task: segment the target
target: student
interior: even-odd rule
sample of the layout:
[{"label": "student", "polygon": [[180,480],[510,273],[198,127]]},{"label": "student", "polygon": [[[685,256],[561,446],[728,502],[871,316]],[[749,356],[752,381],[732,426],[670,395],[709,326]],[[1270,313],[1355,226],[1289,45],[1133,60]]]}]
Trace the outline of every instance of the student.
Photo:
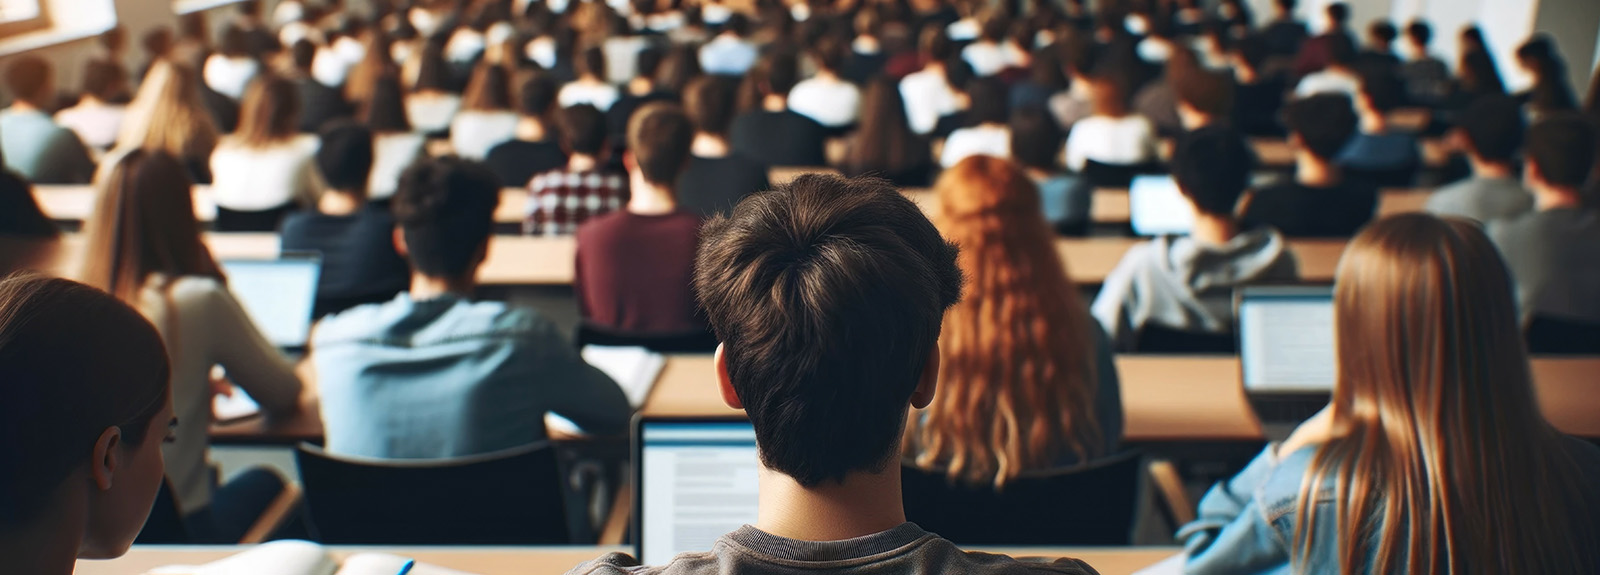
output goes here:
[{"label": "student", "polygon": [[642,49],[634,61],[639,74],[629,80],[617,101],[606,112],[608,129],[607,136],[614,146],[620,146],[625,144],[627,126],[635,111],[647,104],[660,101],[677,101],[677,95],[664,89],[656,79],[661,69],[667,53],[664,49],[652,46]]},{"label": "student", "polygon": [[926,29],[922,36],[920,47],[924,64],[923,68],[904,77],[900,82],[899,87],[910,126],[916,134],[926,136],[933,132],[941,117],[957,112],[960,107],[957,94],[948,81],[946,64],[956,55],[954,45],[942,29]]},{"label": "student", "polygon": [[851,177],[869,175],[886,179],[897,187],[906,188],[926,187],[931,184],[931,177],[935,169],[928,142],[911,130],[898,86],[891,79],[875,78],[868,83],[865,93],[860,125],[848,143],[843,173]]},{"label": "student", "polygon": [[581,52],[577,68],[578,78],[561,89],[558,98],[559,105],[564,108],[582,104],[589,104],[603,112],[608,110],[618,99],[620,94],[616,87],[605,82],[606,62],[603,50],[598,46],[589,46]]},{"label": "student", "polygon": [[1011,22],[1000,13],[992,13],[983,17],[978,38],[961,50],[961,58],[968,63],[979,77],[989,77],[997,75],[1005,70],[1021,66],[1023,63],[1016,60],[1003,44],[1007,41],[1006,35]]},{"label": "student", "polygon": [[695,303],[691,282],[701,217],[696,213],[678,207],[673,186],[688,161],[694,130],[686,114],[670,104],[651,104],[640,110],[630,125],[628,153],[623,159],[628,171],[631,195],[625,209],[591,219],[578,228],[574,289],[584,322],[611,332],[639,336],[689,336],[706,334],[707,326]]},{"label": "student", "polygon": [[1210,126],[1233,126],[1231,115],[1235,109],[1234,102],[1235,81],[1228,73],[1199,69],[1194,69],[1184,74],[1173,84],[1175,95],[1177,113],[1184,133],[1191,133]]},{"label": "student", "polygon": [[827,165],[825,151],[828,132],[821,124],[788,108],[788,98],[799,77],[798,59],[791,53],[775,53],[764,59],[747,80],[755,84],[761,96],[758,109],[746,111],[734,119],[729,131],[729,142],[736,149],[754,159],[771,166],[822,166]]},{"label": "student", "polygon": [[749,21],[741,12],[730,15],[722,27],[722,32],[701,47],[698,52],[700,67],[706,74],[729,76],[742,76],[756,64],[759,54],[757,48],[746,39],[749,32]]},{"label": "student", "polygon": [[1401,51],[1404,57],[1399,73],[1405,84],[1408,100],[1411,104],[1428,107],[1435,106],[1441,103],[1449,93],[1451,80],[1448,66],[1440,59],[1432,55],[1429,48],[1433,34],[1430,26],[1424,21],[1414,20],[1406,27],[1405,41],[1401,46]]},{"label": "student", "polygon": [[558,116],[562,145],[569,158],[566,167],[535,175],[529,182],[528,215],[523,227],[525,234],[548,236],[572,235],[584,221],[620,209],[629,194],[628,182],[623,175],[607,169],[606,156],[608,149],[604,115],[592,106],[583,104],[563,109]]},{"label": "student", "polygon": [[410,278],[410,269],[395,250],[393,240],[394,219],[385,205],[367,202],[368,180],[374,160],[374,136],[370,129],[352,122],[338,122],[323,130],[315,163],[326,185],[313,209],[295,211],[285,218],[280,235],[282,252],[317,252],[321,255],[322,269],[318,283],[314,316],[320,318],[361,304],[387,301],[406,288]]},{"label": "student", "polygon": [[934,189],[939,207],[934,223],[947,239],[962,247],[957,261],[968,282],[961,301],[945,314],[941,333],[939,391],[925,414],[911,420],[904,452],[918,467],[941,472],[963,483],[1001,488],[1024,473],[1085,464],[1116,451],[1121,438],[1122,414],[1119,385],[1109,341],[1079,296],[1054,245],[1052,232],[1039,217],[1039,195],[1026,173],[1006,161],[990,157],[971,157],[944,171]]},{"label": "student", "polygon": [[705,75],[691,82],[684,94],[684,109],[696,129],[688,165],[679,176],[675,190],[678,205],[703,216],[727,212],[748,195],[768,189],[768,165],[744,155],[746,150],[731,147],[726,136],[733,112],[735,86],[732,79]]},{"label": "student", "polygon": [[[53,240],[60,235],[60,231],[52,221],[42,211],[32,192],[31,184],[14,173],[0,168],[0,241],[19,239],[32,239]],[[9,263],[28,263],[31,258],[23,253],[20,258],[0,257],[0,262]],[[0,266],[0,277],[14,270],[11,266]]]},{"label": "student", "polygon": [[1279,120],[1287,85],[1282,78],[1265,72],[1265,68],[1271,55],[1264,37],[1253,35],[1241,39],[1235,43],[1229,53],[1229,59],[1232,64],[1236,82],[1234,88],[1234,106],[1231,114],[1234,126],[1245,135],[1256,137],[1282,137],[1286,134]]},{"label": "student", "polygon": [[431,137],[444,136],[462,103],[461,97],[455,92],[449,65],[445,60],[442,41],[435,38],[427,41],[419,54],[412,59],[417,63],[412,90],[406,100],[407,119],[415,131]]},{"label": "student", "polygon": [[19,274],[0,281],[0,373],[5,374],[0,393],[0,467],[7,471],[0,475],[0,571],[41,575],[71,575],[78,559],[112,559],[125,554],[145,523],[163,482],[162,449],[176,423],[168,384],[169,366],[159,333],[133,309],[100,291],[71,281]]},{"label": "student", "polygon": [[109,150],[116,142],[126,110],[126,97],[128,89],[126,73],[120,65],[110,61],[91,61],[85,65],[84,90],[75,106],[56,112],[54,119],[56,123],[73,131],[84,145],[102,152]]},{"label": "student", "polygon": [[760,194],[739,205],[732,215],[707,222],[696,265],[695,290],[722,343],[715,357],[722,396],[731,407],[748,411],[761,455],[761,519],[724,536],[707,552],[680,555],[666,565],[639,569],[634,558],[617,552],[572,569],[571,575],[823,571],[846,573],[1086,574],[1094,571],[1079,560],[1022,563],[1002,556],[963,553],[951,543],[906,521],[901,499],[899,453],[910,407],[922,408],[934,401],[940,358],[937,342],[945,312],[960,298],[962,281],[954,245],[946,243],[914,203],[879,182],[807,175],[774,192]]},{"label": "student", "polygon": [[1593,296],[1600,291],[1600,215],[1582,192],[1591,181],[1597,149],[1595,128],[1586,117],[1574,112],[1550,115],[1529,128],[1526,141],[1524,181],[1534,198],[1534,211],[1509,219],[1489,223],[1487,231],[1506,259],[1516,285],[1519,307],[1524,317],[1544,316],[1600,325],[1600,301]]},{"label": "student", "polygon": [[840,72],[844,64],[846,48],[842,43],[832,39],[826,38],[818,41],[811,54],[817,68],[816,73],[812,78],[798,82],[788,94],[787,107],[794,112],[811,119],[833,132],[841,134],[854,127],[859,117],[861,102],[860,90],[855,85],[841,77]]},{"label": "student", "polygon": [[71,130],[56,123],[46,111],[54,94],[53,72],[49,64],[37,56],[25,55],[13,60],[6,69],[4,79],[6,88],[12,98],[12,105],[0,111],[0,155],[4,156],[7,168],[36,184],[76,184],[90,182],[95,166],[82,142]]},{"label": "student", "polygon": [[1199,518],[1177,534],[1187,543],[1185,573],[1294,572],[1319,573],[1593,573],[1600,563],[1600,526],[1594,521],[1600,496],[1600,449],[1556,431],[1540,413],[1516,316],[1506,265],[1476,225],[1410,213],[1381,220],[1351,241],[1339,268],[1333,303],[1337,366],[1331,404],[1281,443],[1272,443],[1238,475],[1213,487],[1199,505]]},{"label": "student", "polygon": [[1465,151],[1472,170],[1471,178],[1440,188],[1431,195],[1426,204],[1426,211],[1442,216],[1462,217],[1484,222],[1519,216],[1533,209],[1534,199],[1517,177],[1518,154],[1522,146],[1526,126],[1520,105],[1508,96],[1487,96],[1473,103],[1461,117],[1452,138],[1458,147]]},{"label": "student", "polygon": [[112,159],[103,176],[94,217],[89,221],[85,267],[80,277],[140,310],[162,333],[172,364],[172,396],[176,414],[183,423],[176,427],[174,439],[163,448],[168,478],[187,530],[196,543],[236,542],[283,489],[283,478],[263,468],[250,470],[219,487],[207,456],[213,399],[217,392],[212,369],[224,367],[228,379],[255,400],[269,420],[296,414],[303,386],[279,351],[267,341],[226,286],[226,281],[203,241],[195,216],[188,172],[177,159],[159,151],[134,150]]},{"label": "student", "polygon": [[1059,58],[1060,50],[1049,46],[1036,51],[1031,57],[1028,70],[1028,77],[1011,85],[1008,98],[1010,109],[1017,110],[1028,108],[1045,109],[1054,96],[1065,91],[1068,86],[1068,79]]},{"label": "student", "polygon": [[940,165],[948,170],[967,157],[983,155],[1006,159],[1011,157],[1011,137],[1008,124],[1009,114],[1007,107],[1008,96],[1004,83],[995,78],[978,78],[969,82],[967,90],[971,103],[965,118],[967,127],[955,130],[945,139],[941,154]]},{"label": "student", "polygon": [[192,68],[164,60],[158,60],[152,64],[133,101],[128,105],[117,141],[120,148],[140,148],[163,151],[181,160],[189,170],[192,179],[201,184],[211,184],[210,157],[218,141],[217,130],[203,104],[197,88],[197,75]]},{"label": "student", "polygon": [[1242,219],[1249,225],[1271,225],[1288,237],[1350,237],[1374,217],[1378,202],[1378,190],[1370,184],[1346,176],[1333,160],[1353,136],[1357,121],[1349,99],[1340,95],[1320,95],[1292,102],[1285,107],[1285,123],[1290,134],[1289,141],[1295,152],[1296,170],[1292,180],[1260,188],[1253,192],[1244,207]]},{"label": "student", "polygon": [[1067,173],[1059,166],[1064,138],[1063,133],[1041,109],[1025,108],[1012,114],[1010,121],[1010,148],[1014,160],[1039,190],[1044,218],[1060,234],[1085,236],[1090,225],[1093,189],[1084,178]]},{"label": "student", "polygon": [[1389,74],[1363,71],[1360,91],[1354,102],[1359,122],[1357,131],[1335,160],[1348,177],[1362,180],[1381,187],[1399,188],[1411,186],[1423,162],[1418,138],[1411,134],[1392,130],[1389,126],[1388,115],[1399,106],[1403,97],[1403,87],[1398,78]]},{"label": "student", "polygon": [[1295,95],[1298,99],[1320,94],[1339,94],[1354,98],[1359,94],[1361,80],[1356,68],[1356,54],[1353,42],[1346,35],[1337,34],[1326,37],[1327,66],[1321,70],[1305,75],[1296,86]]},{"label": "student", "polygon": [[1528,105],[1530,113],[1535,116],[1577,109],[1577,102],[1568,80],[1567,69],[1551,39],[1541,33],[1520,46],[1516,53],[1517,65],[1533,80],[1532,87],[1516,96]]},{"label": "student", "polygon": [[520,117],[512,110],[509,73],[505,67],[491,62],[484,62],[477,65],[462,102],[462,108],[451,121],[450,140],[455,154],[470,160],[483,160],[495,146],[515,139]]},{"label": "student", "polygon": [[1367,46],[1357,54],[1356,68],[1362,75],[1375,74],[1386,76],[1398,76],[1401,64],[1400,58],[1394,54],[1393,42],[1398,36],[1398,31],[1392,23],[1386,20],[1373,20],[1367,29]]},{"label": "student", "polygon": [[1261,38],[1267,51],[1271,56],[1292,59],[1301,49],[1309,34],[1306,25],[1295,18],[1296,0],[1273,0],[1273,19],[1262,31]]},{"label": "student", "polygon": [[1327,27],[1322,33],[1307,40],[1301,47],[1295,58],[1293,70],[1296,77],[1306,77],[1335,64],[1336,52],[1347,49],[1345,65],[1353,62],[1355,55],[1355,40],[1348,27],[1350,12],[1349,6],[1342,2],[1334,2],[1326,5],[1323,10]]},{"label": "student", "polygon": [[261,70],[261,63],[249,54],[247,33],[236,26],[229,25],[224,31],[217,52],[206,58],[202,73],[206,86],[218,93],[236,101],[241,100],[251,82]]},{"label": "student", "polygon": [[558,132],[550,119],[556,104],[558,88],[554,79],[544,74],[534,74],[524,82],[519,92],[518,121],[514,138],[490,149],[484,163],[507,185],[523,186],[536,174],[560,168],[569,162],[560,145]]},{"label": "student", "polygon": [[863,86],[884,73],[889,57],[883,46],[882,35],[885,25],[881,14],[882,9],[876,6],[867,6],[858,12],[854,20],[855,38],[849,43],[849,50],[840,73],[845,80]]},{"label": "student", "polygon": [[1241,224],[1234,216],[1235,208],[1248,185],[1255,158],[1239,134],[1223,127],[1203,128],[1184,140],[1175,154],[1172,169],[1179,188],[1195,215],[1195,224],[1188,236],[1164,236],[1133,247],[1107,277],[1093,305],[1093,314],[1110,335],[1118,351],[1136,351],[1139,333],[1148,325],[1188,332],[1216,334],[1230,332],[1234,328],[1233,291],[1237,286],[1295,280],[1298,266],[1282,234],[1271,226]]},{"label": "student", "polygon": [[1069,80],[1066,91],[1053,95],[1048,102],[1048,107],[1052,116],[1063,130],[1070,130],[1078,121],[1093,114],[1093,105],[1090,87],[1091,70],[1095,64],[1094,46],[1085,39],[1069,37],[1061,42],[1059,48],[1062,53],[1062,66]]},{"label": "student", "polygon": [[212,153],[210,164],[213,179],[212,194],[218,208],[216,226],[219,231],[275,231],[282,218],[294,204],[308,202],[319,186],[312,162],[317,143],[315,135],[297,133],[300,108],[297,90],[290,81],[271,75],[265,75],[252,84],[243,104],[241,125],[236,133],[223,138]]},{"label": "student", "polygon": [[1112,166],[1140,166],[1156,160],[1156,139],[1155,128],[1149,120],[1129,111],[1125,88],[1120,80],[1109,76],[1100,76],[1090,79],[1090,89],[1094,107],[1094,114],[1075,123],[1067,140],[1064,156],[1066,166],[1076,172],[1082,172],[1089,161]]},{"label": "student", "polygon": [[299,132],[315,134],[327,123],[351,116],[350,108],[339,89],[324,84],[314,77],[312,68],[317,48],[308,41],[303,40],[294,45],[290,50],[295,70],[291,80],[297,90],[302,109],[297,127]]},{"label": "student", "polygon": [[398,184],[400,174],[415,161],[426,156],[426,137],[413,131],[405,111],[405,98],[398,75],[391,72],[380,76],[373,84],[370,96],[360,114],[361,121],[372,132],[374,157],[368,188],[367,199],[374,201],[385,201],[392,196]]}]

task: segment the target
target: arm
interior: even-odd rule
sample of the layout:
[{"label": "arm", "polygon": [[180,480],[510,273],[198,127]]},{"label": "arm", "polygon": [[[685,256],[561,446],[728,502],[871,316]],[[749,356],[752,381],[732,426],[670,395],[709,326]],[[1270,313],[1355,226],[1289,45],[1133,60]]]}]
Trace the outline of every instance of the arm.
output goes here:
[{"label": "arm", "polygon": [[620,434],[626,430],[632,409],[622,389],[604,373],[586,363],[572,345],[549,322],[540,320],[529,336],[526,348],[536,356],[537,364],[536,373],[546,381],[544,392],[548,398],[548,409],[574,423],[586,432],[594,434]]},{"label": "arm", "polygon": [[207,294],[205,309],[212,332],[208,340],[216,361],[226,369],[230,379],[246,391],[267,414],[278,416],[291,414],[297,411],[303,386],[291,367],[253,323],[237,300],[220,284]]},{"label": "arm", "polygon": [[1271,476],[1279,461],[1275,454],[1276,445],[1270,445],[1236,477],[1212,487],[1198,505],[1198,519],[1180,529],[1176,537],[1185,544],[1186,563],[1183,572],[1191,574],[1228,573],[1259,573],[1289,563],[1289,554],[1274,528],[1267,520],[1253,493]]},{"label": "arm", "polygon": [[1115,350],[1130,351],[1135,341],[1137,327],[1132,311],[1138,307],[1138,287],[1134,279],[1135,269],[1139,264],[1135,261],[1142,252],[1142,245],[1131,249],[1104,280],[1100,291],[1093,303],[1091,313],[1097,319]]},{"label": "arm", "polygon": [[53,183],[88,183],[92,181],[96,167],[86,147],[74,132],[66,128],[59,128],[56,137],[50,141],[50,149],[45,156],[45,161],[50,165],[50,169],[40,171],[45,174],[41,180]]},{"label": "arm", "polygon": [[1084,123],[1081,119],[1068,137],[1064,153],[1065,165],[1075,173],[1081,173],[1087,161],[1086,139],[1079,130]]}]

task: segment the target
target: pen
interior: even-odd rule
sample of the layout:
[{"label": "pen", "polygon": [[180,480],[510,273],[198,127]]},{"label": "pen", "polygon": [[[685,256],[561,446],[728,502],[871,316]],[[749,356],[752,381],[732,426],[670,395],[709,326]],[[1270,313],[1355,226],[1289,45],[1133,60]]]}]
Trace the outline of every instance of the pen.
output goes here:
[{"label": "pen", "polygon": [[397,574],[398,575],[407,575],[413,568],[415,564],[415,560],[409,560],[404,564],[403,564]]}]

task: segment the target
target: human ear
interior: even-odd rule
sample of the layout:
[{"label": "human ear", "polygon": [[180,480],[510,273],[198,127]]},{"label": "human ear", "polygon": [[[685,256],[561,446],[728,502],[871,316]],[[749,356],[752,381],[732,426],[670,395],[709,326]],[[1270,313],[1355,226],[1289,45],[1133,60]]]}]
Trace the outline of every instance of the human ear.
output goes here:
[{"label": "human ear", "polygon": [[940,367],[940,349],[934,345],[925,364],[917,386],[913,392],[910,401],[913,408],[920,409],[926,408],[934,400]]},{"label": "human ear", "polygon": [[105,429],[94,444],[91,466],[91,476],[97,488],[104,491],[112,488],[114,475],[120,467],[121,447],[122,440],[120,428],[115,426]]},{"label": "human ear", "polygon": [[735,409],[745,409],[732,385],[728,373],[724,346],[719,344],[714,354],[714,360],[720,393],[725,404],[729,407]]}]

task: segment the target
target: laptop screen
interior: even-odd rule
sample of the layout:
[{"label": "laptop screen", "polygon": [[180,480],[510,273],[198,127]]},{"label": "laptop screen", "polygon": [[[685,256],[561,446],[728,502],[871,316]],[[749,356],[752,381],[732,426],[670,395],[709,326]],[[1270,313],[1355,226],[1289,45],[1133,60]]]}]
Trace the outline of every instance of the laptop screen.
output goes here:
[{"label": "laptop screen", "polygon": [[638,476],[636,508],[638,556],[646,565],[664,565],[679,553],[709,551],[717,538],[757,519],[759,458],[753,429],[748,421],[722,420],[645,420],[640,422],[636,437]]},{"label": "laptop screen", "polygon": [[283,258],[272,260],[248,260],[242,259],[222,260],[221,265],[228,278],[228,287],[269,342],[281,348],[297,348],[306,346],[311,326],[316,292],[320,271],[320,260],[316,255],[286,254]]},{"label": "laptop screen", "polygon": [[1257,286],[1241,288],[1238,312],[1240,347],[1244,387],[1247,392],[1331,392],[1335,382],[1334,318],[1331,286]]},{"label": "laptop screen", "polygon": [[1138,176],[1133,179],[1129,191],[1130,222],[1134,231],[1139,236],[1187,235],[1193,226],[1194,214],[1171,176]]}]

